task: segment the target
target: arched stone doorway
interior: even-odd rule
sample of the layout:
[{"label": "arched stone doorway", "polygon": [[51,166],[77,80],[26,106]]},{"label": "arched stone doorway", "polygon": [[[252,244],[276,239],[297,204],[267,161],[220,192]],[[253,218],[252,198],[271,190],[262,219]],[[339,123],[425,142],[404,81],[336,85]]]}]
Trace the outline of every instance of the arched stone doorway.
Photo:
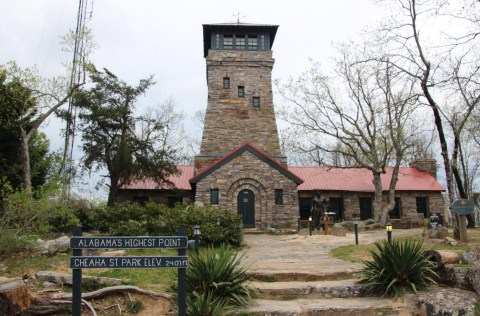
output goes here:
[{"label": "arched stone doorway", "polygon": [[243,226],[246,228],[255,228],[255,196],[252,190],[247,189],[243,189],[238,193],[237,198],[237,210],[238,214],[242,217],[243,221]]}]

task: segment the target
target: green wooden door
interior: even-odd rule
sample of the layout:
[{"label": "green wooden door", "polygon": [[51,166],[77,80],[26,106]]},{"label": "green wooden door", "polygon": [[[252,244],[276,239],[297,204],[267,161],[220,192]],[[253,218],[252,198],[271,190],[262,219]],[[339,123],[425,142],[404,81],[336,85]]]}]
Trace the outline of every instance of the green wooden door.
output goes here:
[{"label": "green wooden door", "polygon": [[243,224],[245,228],[255,228],[255,199],[254,194],[251,190],[245,189],[240,191],[237,197],[237,206],[238,214],[243,218]]}]

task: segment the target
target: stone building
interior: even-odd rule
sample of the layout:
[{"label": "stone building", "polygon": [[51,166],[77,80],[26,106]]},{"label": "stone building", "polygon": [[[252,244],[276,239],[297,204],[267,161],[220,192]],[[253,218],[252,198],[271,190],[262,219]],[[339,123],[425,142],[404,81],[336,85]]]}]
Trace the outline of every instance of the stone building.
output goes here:
[{"label": "stone building", "polygon": [[[180,202],[193,202],[200,205],[214,204],[242,215],[244,227],[266,228],[272,225],[291,225],[296,228],[298,220],[308,218],[314,194],[318,192],[328,200],[328,210],[333,213],[336,221],[348,220],[358,216],[363,219],[372,218],[373,183],[371,174],[365,169],[349,169],[314,167],[289,167],[285,156],[281,153],[274,111],[271,74],[274,63],[272,49],[278,26],[236,23],[232,24],[203,24],[204,54],[206,65],[208,99],[200,153],[194,158],[194,166],[179,166],[180,175],[170,178],[176,188],[160,188],[150,181],[135,182],[123,188],[121,199],[143,201],[150,199],[171,205]],[[421,214],[425,216],[443,209],[442,186],[435,180],[436,170],[435,161],[424,160],[401,170],[397,188],[397,206],[391,213],[391,219]],[[387,172],[384,181],[388,189],[388,176]]]}]

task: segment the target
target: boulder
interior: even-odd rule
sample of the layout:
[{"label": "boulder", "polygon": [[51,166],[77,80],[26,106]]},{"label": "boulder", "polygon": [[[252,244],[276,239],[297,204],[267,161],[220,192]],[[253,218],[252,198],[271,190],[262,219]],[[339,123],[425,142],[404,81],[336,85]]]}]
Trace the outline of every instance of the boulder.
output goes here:
[{"label": "boulder", "polygon": [[466,252],[461,254],[460,257],[463,263],[469,264],[480,265],[480,246],[478,245],[473,245],[469,247],[469,248]]},{"label": "boulder", "polygon": [[369,224],[367,225],[365,222],[365,230],[373,230],[381,228],[381,225],[379,223],[373,222],[375,223]]},{"label": "boulder", "polygon": [[473,289],[468,279],[467,280],[467,276],[470,272],[470,269],[465,267],[460,267],[456,265],[447,264],[439,268],[437,272],[439,277],[438,282],[452,287],[459,288],[465,290],[472,291]]},{"label": "boulder", "polygon": [[70,237],[66,236],[63,236],[59,238],[54,240],[49,240],[45,241],[40,239],[37,240],[37,244],[35,248],[39,253],[46,254],[54,254],[58,252],[65,252],[69,250],[70,248]]},{"label": "boulder", "polygon": [[428,238],[435,239],[444,239],[447,237],[448,233],[448,229],[444,227],[440,226],[441,227],[433,227],[432,229],[428,230]]},{"label": "boulder", "polygon": [[[54,283],[60,285],[73,285],[72,274],[68,274],[51,271],[38,271],[36,274],[36,278],[44,282],[49,282]],[[92,276],[82,275],[82,281],[87,280],[94,280],[95,283],[102,285],[118,285],[122,284],[122,280],[120,279],[104,277],[96,277]]]},{"label": "boulder", "polygon": [[466,279],[475,292],[480,295],[480,266],[476,266],[468,269],[469,270],[466,276]]},{"label": "boulder", "polygon": [[476,311],[477,296],[475,292],[451,288],[446,288],[437,286],[433,286],[426,292],[419,292],[417,306],[419,310],[417,315],[440,315],[444,316],[465,315],[476,315],[475,311]]}]

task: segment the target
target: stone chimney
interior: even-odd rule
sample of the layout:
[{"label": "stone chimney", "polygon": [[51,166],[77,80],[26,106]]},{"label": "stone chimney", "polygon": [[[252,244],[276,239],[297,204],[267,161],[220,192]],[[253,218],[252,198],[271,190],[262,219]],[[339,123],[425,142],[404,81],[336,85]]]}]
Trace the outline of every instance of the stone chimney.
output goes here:
[{"label": "stone chimney", "polygon": [[437,169],[436,160],[434,159],[428,159],[424,158],[426,159],[417,159],[413,161],[410,163],[410,167],[416,168],[417,170],[431,174],[436,180],[437,178]]}]

